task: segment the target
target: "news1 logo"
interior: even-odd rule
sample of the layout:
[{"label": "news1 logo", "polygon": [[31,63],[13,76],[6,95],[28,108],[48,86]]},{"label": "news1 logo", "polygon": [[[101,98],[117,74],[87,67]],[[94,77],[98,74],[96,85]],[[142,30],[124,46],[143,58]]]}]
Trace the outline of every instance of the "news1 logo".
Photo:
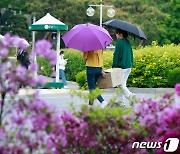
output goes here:
[{"label": "news1 logo", "polygon": [[[139,148],[143,149],[147,148],[148,150],[148,148],[151,149],[156,149],[154,148],[158,149],[162,147],[163,143],[161,142],[134,142],[132,146],[132,148]],[[163,148],[164,151],[167,152],[175,152],[178,148],[179,143],[179,139],[177,138],[168,138],[165,142]]]},{"label": "news1 logo", "polygon": [[169,138],[165,141],[164,146],[163,148],[165,152],[173,152],[177,150],[179,143],[179,139],[177,138]]}]

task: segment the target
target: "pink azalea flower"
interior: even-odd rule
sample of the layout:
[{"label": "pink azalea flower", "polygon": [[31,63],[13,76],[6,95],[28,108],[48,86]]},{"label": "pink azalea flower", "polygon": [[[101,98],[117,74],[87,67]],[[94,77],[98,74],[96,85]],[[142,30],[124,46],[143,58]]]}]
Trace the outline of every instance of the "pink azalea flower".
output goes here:
[{"label": "pink azalea flower", "polygon": [[31,63],[28,68],[30,71],[34,72],[38,71],[38,67],[37,63]]},{"label": "pink azalea flower", "polygon": [[4,35],[4,39],[3,42],[5,47],[13,47],[13,40],[11,38],[10,34],[8,33]]},{"label": "pink azalea flower", "polygon": [[0,57],[2,58],[6,58],[8,54],[9,51],[5,48],[1,49],[0,50]]},{"label": "pink azalea flower", "polygon": [[0,83],[0,92],[2,89],[2,85]]},{"label": "pink azalea flower", "polygon": [[37,83],[41,83],[39,84],[44,85],[46,82],[46,80],[44,76],[40,75],[39,77],[38,75]]},{"label": "pink azalea flower", "polygon": [[176,94],[179,96],[180,96],[180,83],[179,83],[175,85]]}]

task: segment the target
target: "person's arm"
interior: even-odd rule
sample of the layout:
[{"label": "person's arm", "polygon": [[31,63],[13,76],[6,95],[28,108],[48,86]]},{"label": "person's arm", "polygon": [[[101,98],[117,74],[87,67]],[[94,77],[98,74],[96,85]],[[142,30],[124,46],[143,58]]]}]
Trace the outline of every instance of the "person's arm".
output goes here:
[{"label": "person's arm", "polygon": [[87,60],[88,54],[88,52],[84,52],[83,55],[83,59],[86,60]]},{"label": "person's arm", "polygon": [[132,57],[132,64],[134,64],[134,62],[133,51],[131,49],[132,53],[131,51],[132,55],[131,54]]},{"label": "person's arm", "polygon": [[131,60],[133,66],[134,60],[133,53],[132,46],[130,46],[131,50]]},{"label": "person's arm", "polygon": [[114,68],[118,67],[118,62],[121,60],[122,56],[122,50],[121,43],[119,42],[117,42],[115,49],[113,60],[112,68],[113,66],[113,68],[116,67]]},{"label": "person's arm", "polygon": [[105,78],[106,74],[104,70],[104,66],[103,57],[103,53],[104,51],[102,49],[102,77]]},{"label": "person's arm", "polygon": [[67,60],[64,59],[62,55],[60,55],[60,65],[64,65],[65,66],[67,64]]}]

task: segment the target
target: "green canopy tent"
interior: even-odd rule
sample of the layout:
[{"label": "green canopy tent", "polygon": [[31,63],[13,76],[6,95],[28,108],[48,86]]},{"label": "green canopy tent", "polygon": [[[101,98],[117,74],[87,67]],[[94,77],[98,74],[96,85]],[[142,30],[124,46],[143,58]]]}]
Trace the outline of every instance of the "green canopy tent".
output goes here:
[{"label": "green canopy tent", "polygon": [[[37,21],[32,24],[29,28],[30,31],[57,31],[57,46],[56,51],[57,55],[56,70],[56,82],[59,82],[59,61],[60,45],[60,30],[68,30],[68,26],[52,16],[48,13],[46,15]],[[33,48],[34,46],[35,35],[33,35]],[[36,59],[35,57],[35,61],[36,63]],[[37,72],[36,75],[37,77]]]}]

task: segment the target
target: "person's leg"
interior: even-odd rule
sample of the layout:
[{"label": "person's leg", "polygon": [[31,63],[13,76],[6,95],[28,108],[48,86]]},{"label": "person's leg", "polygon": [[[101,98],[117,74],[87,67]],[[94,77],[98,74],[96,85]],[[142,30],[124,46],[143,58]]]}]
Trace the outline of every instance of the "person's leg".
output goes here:
[{"label": "person's leg", "polygon": [[[102,68],[96,68],[95,81],[95,85],[96,85],[99,78],[102,74]],[[100,94],[97,98],[101,104],[104,100],[103,98]]]},{"label": "person's leg", "polygon": [[123,90],[123,94],[127,97],[128,97],[132,94],[128,89],[126,85],[127,85],[127,81],[130,73],[131,72],[131,68],[127,68],[129,69],[122,69],[123,74],[123,78],[124,80],[121,86],[121,87]]},{"label": "person's leg", "polygon": [[120,96],[118,100],[118,102],[124,103],[122,104],[125,105],[124,102],[125,104],[125,97],[127,97],[131,95],[131,93],[126,86],[129,74],[130,74],[131,70],[131,68],[129,69],[122,69],[123,81],[123,82],[120,87],[123,91],[120,95]]},{"label": "person's leg", "polygon": [[67,84],[64,72],[64,70],[60,69],[59,70],[59,77],[63,78],[62,79],[63,84],[64,82],[64,86],[68,85]]},{"label": "person's leg", "polygon": [[[86,67],[86,73],[88,86],[89,92],[90,92],[95,89],[95,79],[94,68],[90,67]],[[93,102],[95,101],[91,100],[89,101],[89,105],[93,105]]]},{"label": "person's leg", "polygon": [[96,71],[91,67],[87,67],[86,70],[87,79],[88,87],[90,91],[95,89],[95,75],[94,71]]}]

